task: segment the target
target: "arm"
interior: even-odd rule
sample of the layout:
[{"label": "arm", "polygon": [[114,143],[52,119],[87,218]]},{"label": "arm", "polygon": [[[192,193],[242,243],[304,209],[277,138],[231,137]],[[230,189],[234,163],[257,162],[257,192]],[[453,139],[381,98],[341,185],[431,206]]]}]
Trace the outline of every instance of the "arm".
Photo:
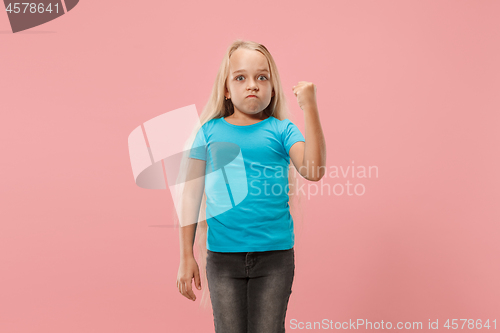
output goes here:
[{"label": "arm", "polygon": [[206,161],[202,160],[194,159],[189,158],[187,172],[186,181],[182,195],[179,235],[180,239],[180,262],[177,280],[177,286],[181,294],[187,298],[194,301],[196,298],[192,290],[192,280],[194,277],[196,287],[201,290],[201,284],[198,266],[194,258],[193,249],[194,242],[200,207],[204,191],[204,178]]},{"label": "arm", "polygon": [[184,257],[193,256],[193,248],[200,207],[204,191],[204,177],[206,161],[202,160],[189,158],[187,172],[186,181],[182,195],[180,223],[181,226],[179,230],[180,234],[180,251],[181,259]]},{"label": "arm", "polygon": [[311,83],[301,81],[298,86],[294,86],[294,92],[297,96],[300,106],[304,113],[305,123],[305,142],[300,141],[295,143],[290,149],[289,154],[292,161],[298,172],[306,179],[312,181],[318,181],[324,176],[326,167],[326,145],[320,121],[319,114],[315,94],[316,87]]}]

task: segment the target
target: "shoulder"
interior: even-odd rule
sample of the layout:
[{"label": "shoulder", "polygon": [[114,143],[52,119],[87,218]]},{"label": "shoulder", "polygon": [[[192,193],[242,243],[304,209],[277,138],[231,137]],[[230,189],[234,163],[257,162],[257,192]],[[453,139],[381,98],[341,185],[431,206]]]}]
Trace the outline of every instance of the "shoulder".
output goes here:
[{"label": "shoulder", "polygon": [[202,125],[200,130],[202,130],[203,131],[205,135],[213,131],[214,127],[219,123],[220,119],[221,118],[214,118],[207,121]]},{"label": "shoulder", "polygon": [[276,125],[280,127],[283,127],[281,126],[286,125],[287,122],[289,122],[289,119],[285,119],[281,120],[274,117],[275,116],[269,116],[270,120],[269,123]]},{"label": "shoulder", "polygon": [[291,123],[293,124],[290,119],[286,118],[282,120],[276,118],[272,116],[273,117],[271,117],[273,122],[279,124],[279,126],[283,126],[284,127]]},{"label": "shoulder", "polygon": [[212,127],[222,119],[220,118],[214,118],[212,119],[211,119],[206,122],[202,125],[202,127],[207,128]]},{"label": "shoulder", "polygon": [[274,125],[279,133],[282,134],[288,130],[289,130],[290,126],[295,126],[291,121],[291,120],[287,118],[282,120],[280,120],[274,117],[271,118],[273,118],[271,121]]}]

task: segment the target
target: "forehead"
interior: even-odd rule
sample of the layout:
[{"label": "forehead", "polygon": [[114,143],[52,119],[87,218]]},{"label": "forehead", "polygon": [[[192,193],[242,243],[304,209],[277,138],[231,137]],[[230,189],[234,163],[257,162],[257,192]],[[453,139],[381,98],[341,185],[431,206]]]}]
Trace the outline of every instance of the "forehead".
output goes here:
[{"label": "forehead", "polygon": [[258,51],[240,48],[233,52],[229,60],[230,66],[230,73],[237,71],[247,71],[249,72],[264,69],[269,71],[269,67],[267,59],[262,53]]}]

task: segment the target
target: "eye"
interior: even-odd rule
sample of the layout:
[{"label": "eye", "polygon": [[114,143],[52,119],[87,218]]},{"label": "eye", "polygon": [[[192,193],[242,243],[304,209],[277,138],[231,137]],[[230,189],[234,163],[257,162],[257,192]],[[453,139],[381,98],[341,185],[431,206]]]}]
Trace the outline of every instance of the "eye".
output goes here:
[{"label": "eye", "polygon": [[[238,79],[241,77],[243,78],[244,76],[242,75],[240,75],[236,77],[235,78],[236,81],[242,81]],[[259,78],[263,77],[265,80],[269,80],[268,79],[266,75],[260,75]]]}]

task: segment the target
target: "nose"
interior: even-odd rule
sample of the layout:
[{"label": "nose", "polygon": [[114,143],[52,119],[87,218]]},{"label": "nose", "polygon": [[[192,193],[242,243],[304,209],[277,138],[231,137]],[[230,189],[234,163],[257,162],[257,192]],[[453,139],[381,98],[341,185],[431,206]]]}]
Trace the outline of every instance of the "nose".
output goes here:
[{"label": "nose", "polygon": [[258,87],[254,79],[250,79],[249,81],[248,79],[248,85],[247,89],[250,90],[258,90]]}]

